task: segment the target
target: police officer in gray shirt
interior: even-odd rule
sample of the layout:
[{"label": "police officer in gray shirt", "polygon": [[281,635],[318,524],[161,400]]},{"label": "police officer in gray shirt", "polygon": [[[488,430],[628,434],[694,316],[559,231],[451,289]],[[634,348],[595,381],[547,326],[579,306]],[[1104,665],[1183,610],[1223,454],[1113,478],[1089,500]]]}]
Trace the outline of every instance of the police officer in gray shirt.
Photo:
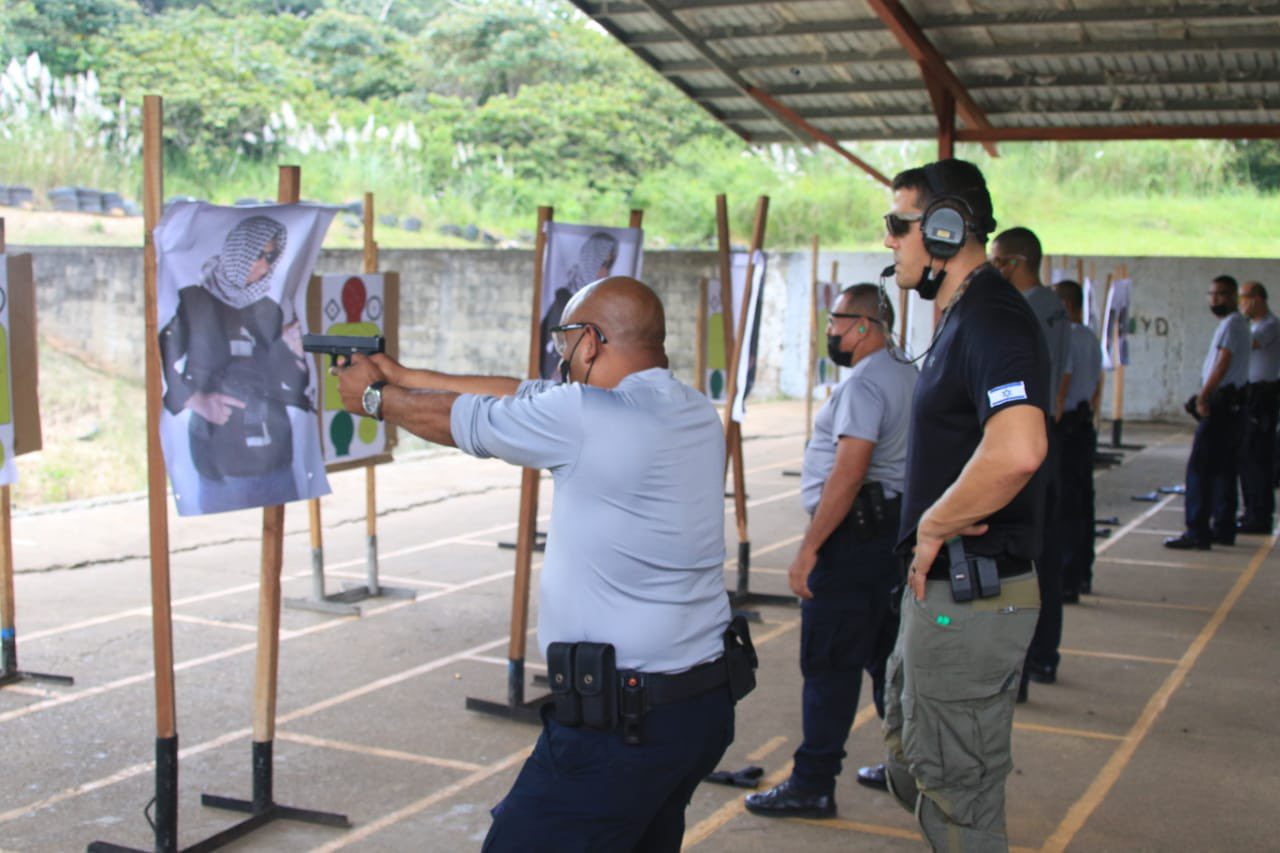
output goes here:
[{"label": "police officer in gray shirt", "polygon": [[1243,393],[1248,377],[1248,359],[1251,343],[1248,321],[1237,310],[1238,284],[1232,276],[1222,275],[1213,280],[1209,293],[1209,308],[1220,319],[1202,365],[1201,386],[1194,399],[1194,408],[1199,418],[1186,471],[1185,519],[1186,528],[1183,534],[1164,540],[1165,548],[1208,550],[1213,542],[1226,545],[1235,544],[1237,496],[1236,494],[1237,454],[1243,431]]},{"label": "police officer in gray shirt", "polygon": [[[823,818],[835,816],[834,789],[845,755],[844,747],[856,712],[864,667],[879,677],[876,704],[882,716],[884,669],[896,635],[897,619],[890,613],[891,593],[901,575],[895,551],[904,482],[910,409],[917,376],[915,368],[898,360],[890,349],[893,309],[876,285],[860,284],[844,290],[829,317],[827,329],[828,354],[835,364],[853,368],[820,410],[804,456],[801,484],[803,507],[812,518],[788,573],[791,588],[802,600],[800,665],[803,676],[802,708],[803,736],[790,777],[771,790],[746,796],[745,808],[762,816]],[[883,767],[865,769],[875,775],[883,788]]]},{"label": "police officer in gray shirt", "polygon": [[724,587],[723,440],[719,417],[704,396],[676,380],[666,366],[664,309],[651,288],[631,278],[613,277],[590,284],[572,297],[551,337],[562,358],[563,384],[409,370],[382,356],[360,358],[341,372],[340,389],[346,409],[384,418],[420,436],[482,458],[497,457],[513,464],[551,469],[555,492],[539,595],[539,639],[553,673],[560,660],[570,674],[563,682],[552,677],[557,705],[543,709],[544,730],[511,791],[496,808],[485,851],[634,850],[679,851],[686,806],[698,782],[711,772],[733,737],[733,696],[726,664],[730,613]]},{"label": "police officer in gray shirt", "polygon": [[1042,259],[1041,243],[1031,229],[1016,227],[1002,232],[993,239],[989,254],[992,264],[1025,296],[1039,322],[1049,350],[1054,428],[1050,429],[1048,454],[1044,463],[1046,474],[1045,510],[1042,552],[1036,562],[1037,576],[1040,587],[1041,608],[1035,634],[1030,646],[1020,685],[1019,701],[1026,701],[1028,680],[1049,684],[1056,681],[1062,625],[1064,543],[1060,509],[1062,456],[1060,432],[1056,427],[1062,417],[1065,387],[1065,370],[1070,348],[1070,324],[1065,307],[1056,293],[1042,284],[1039,275]]},{"label": "police officer in gray shirt", "polygon": [[1080,594],[1092,592],[1092,567],[1094,559],[1094,517],[1095,501],[1093,469],[1097,437],[1093,419],[1102,385],[1102,358],[1099,340],[1083,322],[1083,290],[1074,280],[1063,280],[1053,287],[1065,306],[1071,323],[1070,350],[1061,391],[1063,399],[1061,416],[1056,427],[1061,443],[1060,497],[1063,558],[1063,603],[1077,603]]},{"label": "police officer in gray shirt", "polygon": [[1275,506],[1274,476],[1277,412],[1280,406],[1280,320],[1269,310],[1266,289],[1260,282],[1252,281],[1242,285],[1240,295],[1241,311],[1250,322],[1252,342],[1249,358],[1249,371],[1245,405],[1246,409],[1245,434],[1239,459],[1239,476],[1244,507],[1237,529],[1242,533],[1270,534],[1273,525]]}]

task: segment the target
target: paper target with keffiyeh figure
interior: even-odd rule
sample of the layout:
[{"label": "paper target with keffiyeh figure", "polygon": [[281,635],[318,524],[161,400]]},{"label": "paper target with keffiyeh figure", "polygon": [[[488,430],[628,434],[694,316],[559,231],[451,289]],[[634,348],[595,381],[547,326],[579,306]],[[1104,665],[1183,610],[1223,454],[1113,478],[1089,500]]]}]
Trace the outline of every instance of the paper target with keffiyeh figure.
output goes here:
[{"label": "paper target with keffiyeh figure", "polygon": [[549,222],[542,283],[540,323],[540,377],[546,379],[556,378],[560,358],[552,342],[550,329],[561,323],[564,309],[571,297],[589,283],[614,275],[641,277],[643,230],[635,228],[610,228]]},{"label": "paper target with keffiyeh figure", "polygon": [[222,207],[201,203],[175,203],[154,230],[158,265],[158,313],[164,394],[160,428],[161,440],[179,514],[191,515],[276,505],[329,493],[317,428],[318,379],[313,362],[302,350],[301,337],[307,331],[304,284],[309,280],[334,208],[305,204]]},{"label": "paper target with keffiyeh figure", "polygon": [[[741,348],[737,371],[736,397],[733,403],[732,419],[741,422],[745,416],[745,399],[752,389],[755,378],[760,331],[759,314],[768,255],[762,252],[756,252],[752,269],[753,284],[745,335],[748,346]],[[728,384],[728,356],[726,352],[720,279],[711,279],[708,284],[707,295],[708,306],[706,335],[707,351],[705,388],[710,399],[717,403],[725,402]],[[733,254],[731,264],[732,301],[731,310],[732,324],[735,336],[739,327],[738,319],[745,287],[749,254],[744,252]]]},{"label": "paper target with keffiyeh figure", "polygon": [[4,255],[0,255],[0,485],[8,485],[16,480],[17,474],[15,462],[13,400],[13,388],[11,359],[7,263]]}]

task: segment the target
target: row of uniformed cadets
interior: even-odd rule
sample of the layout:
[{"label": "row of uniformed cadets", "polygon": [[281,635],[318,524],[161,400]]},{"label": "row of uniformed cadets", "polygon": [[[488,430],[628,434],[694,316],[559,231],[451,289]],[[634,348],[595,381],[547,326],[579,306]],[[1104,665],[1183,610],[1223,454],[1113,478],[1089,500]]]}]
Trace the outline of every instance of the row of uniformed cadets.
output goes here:
[{"label": "row of uniformed cadets", "polygon": [[[1209,309],[1219,319],[1202,364],[1200,389],[1187,403],[1187,409],[1198,421],[1186,470],[1185,532],[1164,542],[1165,547],[1182,550],[1209,550],[1213,544],[1232,546],[1238,534],[1271,534],[1274,521],[1276,476],[1275,465],[1277,409],[1280,405],[1280,323],[1269,310],[1266,289],[1260,282],[1248,282],[1240,289],[1235,278],[1225,274],[1212,279],[1208,293]],[[1243,497],[1244,513],[1237,519],[1237,480]]]},{"label": "row of uniformed cadets", "polygon": [[[919,372],[891,346],[892,310],[878,287],[857,286],[842,294],[827,330],[831,358],[853,368],[820,414],[804,462],[802,497],[811,519],[788,576],[802,606],[803,739],[790,780],[747,801],[757,814],[834,816],[834,790],[865,667],[872,671],[877,709],[885,718],[886,763],[863,769],[864,782],[885,787],[912,814],[935,849],[1006,850],[1004,803],[1015,695],[1041,609],[1038,579],[1051,423],[1066,411],[1060,378],[1068,373],[1066,345],[1053,362],[1036,311],[1007,278],[1022,262],[1037,270],[1039,255],[1010,242],[988,259],[986,244],[996,225],[984,177],[970,162],[945,160],[898,174],[885,224],[898,285],[942,306],[941,320]],[[563,384],[406,369],[386,356],[358,357],[339,370],[343,405],[475,456],[551,470],[556,488],[540,585],[538,629],[555,701],[543,709],[543,731],[510,792],[495,808],[485,851],[678,851],[689,797],[734,739],[734,702],[754,686],[754,653],[740,620],[732,620],[724,590],[723,439],[715,409],[668,370],[663,307],[654,292],[635,279],[616,277],[592,283],[573,296],[551,336],[562,359]],[[1047,574],[1059,578],[1061,551],[1045,551]]]}]

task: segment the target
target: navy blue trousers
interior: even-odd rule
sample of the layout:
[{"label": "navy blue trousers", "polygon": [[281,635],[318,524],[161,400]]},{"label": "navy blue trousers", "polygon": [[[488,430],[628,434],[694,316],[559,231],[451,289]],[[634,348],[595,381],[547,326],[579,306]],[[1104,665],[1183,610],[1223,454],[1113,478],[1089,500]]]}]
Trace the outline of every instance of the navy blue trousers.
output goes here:
[{"label": "navy blue trousers", "polygon": [[1034,634],[1027,653],[1027,660],[1055,670],[1060,660],[1059,646],[1061,641],[1063,624],[1063,530],[1061,512],[1062,478],[1062,437],[1057,424],[1052,424],[1049,430],[1048,452],[1042,466],[1046,473],[1046,480],[1041,554],[1035,563],[1041,601],[1039,615]]},{"label": "navy blue trousers", "polygon": [[[804,792],[832,794],[846,754],[844,749],[858,705],[864,668],[872,674],[877,710],[883,717],[884,665],[892,650],[898,624],[896,614],[891,612],[892,592],[899,576],[899,561],[893,553],[893,533],[860,543],[847,524],[833,534],[819,551],[819,561],[809,580],[814,599],[802,602],[801,649],[803,741],[795,753],[792,780]],[[885,529],[896,531],[896,517],[886,522]]]},{"label": "navy blue trousers", "polygon": [[492,811],[494,820],[483,846],[484,853],[538,853],[610,853],[614,851],[679,852],[684,831],[684,811],[698,783],[714,769],[734,736],[733,704],[727,686],[687,701],[654,707],[642,718],[642,745],[627,745],[618,729],[609,732],[560,725],[551,718],[550,705],[543,709],[544,729],[508,795]]},{"label": "navy blue trousers", "polygon": [[1209,415],[1201,419],[1197,426],[1186,470],[1185,518],[1187,532],[1196,540],[1208,543],[1214,536],[1231,540],[1235,535],[1237,500],[1237,455],[1242,436],[1241,410],[1239,406],[1216,401],[1211,403]]},{"label": "navy blue trousers", "polygon": [[1062,583],[1064,590],[1078,593],[1084,585],[1092,581],[1092,569],[1095,556],[1094,538],[1095,494],[1093,472],[1097,438],[1089,408],[1083,407],[1065,416],[1059,426],[1062,442],[1062,452],[1060,502],[1062,557]]},{"label": "navy blue trousers", "polygon": [[1273,523],[1275,510],[1275,492],[1274,477],[1278,397],[1279,383],[1258,383],[1247,386],[1247,404],[1244,437],[1239,458],[1239,477],[1244,506],[1244,519],[1250,523],[1269,526]]}]

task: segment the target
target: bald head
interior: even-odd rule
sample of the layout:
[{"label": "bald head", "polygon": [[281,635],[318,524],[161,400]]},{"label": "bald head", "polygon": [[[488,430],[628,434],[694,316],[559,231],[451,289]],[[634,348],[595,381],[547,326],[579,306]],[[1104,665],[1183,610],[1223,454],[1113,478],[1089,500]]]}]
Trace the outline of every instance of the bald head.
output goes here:
[{"label": "bald head", "polygon": [[590,322],[600,327],[610,345],[620,349],[663,353],[665,341],[665,315],[661,301],[651,288],[633,277],[613,276],[589,284],[576,293],[565,308],[562,323]]}]

